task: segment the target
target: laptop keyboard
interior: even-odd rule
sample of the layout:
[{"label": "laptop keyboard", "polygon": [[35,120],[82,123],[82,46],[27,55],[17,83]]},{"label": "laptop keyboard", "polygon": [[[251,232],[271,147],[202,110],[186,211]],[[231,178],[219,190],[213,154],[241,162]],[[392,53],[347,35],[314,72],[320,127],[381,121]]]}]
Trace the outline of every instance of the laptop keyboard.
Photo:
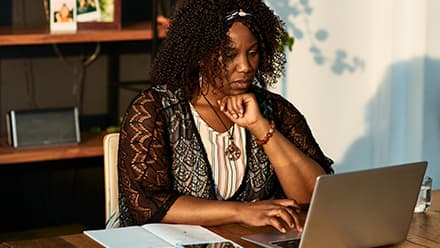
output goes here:
[{"label": "laptop keyboard", "polygon": [[289,239],[291,240],[286,240],[274,241],[270,243],[274,245],[275,245],[279,247],[286,248],[297,248],[299,247],[300,239]]}]

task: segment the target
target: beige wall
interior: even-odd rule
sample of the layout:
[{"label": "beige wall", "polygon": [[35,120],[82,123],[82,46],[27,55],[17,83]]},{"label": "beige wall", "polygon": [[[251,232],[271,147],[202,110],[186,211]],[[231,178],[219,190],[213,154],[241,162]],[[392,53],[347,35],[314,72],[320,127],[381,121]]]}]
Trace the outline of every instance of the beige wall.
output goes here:
[{"label": "beige wall", "polygon": [[[433,178],[433,188],[440,188],[440,94],[440,50],[439,46],[440,34],[438,27],[440,2],[436,0],[425,1],[413,0],[374,0],[370,1],[356,0],[312,0],[308,1],[294,0],[268,0],[286,21],[290,31],[301,30],[304,37],[297,36],[293,51],[289,54],[287,70],[283,93],[304,113],[318,142],[323,149],[335,162],[334,169],[338,172],[371,168],[394,164],[424,160],[429,162],[427,174]],[[334,70],[335,65],[340,66],[340,61],[334,59],[338,51],[343,51],[346,57],[341,61],[348,66],[356,65],[353,58],[358,56],[364,63],[362,70],[345,70],[342,74]],[[317,47],[326,59],[322,64],[316,63],[316,54],[309,49],[313,46]],[[328,33],[327,39],[317,39],[315,35],[321,29]],[[304,3],[313,10],[309,15],[304,9]]]}]

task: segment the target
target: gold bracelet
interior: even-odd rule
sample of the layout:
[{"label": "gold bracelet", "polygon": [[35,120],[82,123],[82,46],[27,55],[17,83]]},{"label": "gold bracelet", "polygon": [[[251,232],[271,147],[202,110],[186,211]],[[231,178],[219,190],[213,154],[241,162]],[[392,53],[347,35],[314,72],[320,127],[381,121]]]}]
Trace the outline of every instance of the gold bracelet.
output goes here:
[{"label": "gold bracelet", "polygon": [[256,138],[255,141],[258,145],[262,145],[267,144],[267,143],[271,137],[272,137],[275,132],[275,122],[272,120],[270,120],[269,123],[270,127],[264,138],[260,139]]}]

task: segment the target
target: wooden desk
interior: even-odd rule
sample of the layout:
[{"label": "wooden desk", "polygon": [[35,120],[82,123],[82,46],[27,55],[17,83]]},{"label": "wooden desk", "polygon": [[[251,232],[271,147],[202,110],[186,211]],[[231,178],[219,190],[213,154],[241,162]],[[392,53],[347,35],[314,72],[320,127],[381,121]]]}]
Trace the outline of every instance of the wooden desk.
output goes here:
[{"label": "wooden desk", "polygon": [[[386,247],[408,248],[425,247],[440,247],[440,190],[435,190],[432,195],[432,207],[425,213],[420,213],[414,214],[412,223],[408,235],[407,240],[400,244]],[[56,247],[77,247],[94,248],[103,247],[83,234],[76,234],[70,235],[49,238],[6,242],[0,244],[0,248],[23,247],[43,247],[47,248]],[[259,247],[245,241],[240,238],[242,235],[271,230],[270,227],[259,228],[249,227],[237,224],[232,224],[213,227],[209,227],[209,229],[224,237],[232,240],[240,244],[244,247]]]}]

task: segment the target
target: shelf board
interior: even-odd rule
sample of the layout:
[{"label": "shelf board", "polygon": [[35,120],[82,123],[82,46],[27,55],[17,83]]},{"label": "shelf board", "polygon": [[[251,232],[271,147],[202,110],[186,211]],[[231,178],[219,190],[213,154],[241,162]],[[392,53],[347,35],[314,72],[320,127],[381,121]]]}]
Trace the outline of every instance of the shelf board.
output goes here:
[{"label": "shelf board", "polygon": [[[74,33],[50,33],[48,26],[40,27],[18,27],[0,26],[0,46],[34,45],[70,43],[101,42],[129,41],[148,40],[153,39],[152,23],[150,22],[125,23],[121,29],[83,30],[79,30]],[[158,28],[158,34],[159,38],[164,38],[166,34],[166,27],[159,25]]]},{"label": "shelf board", "polygon": [[0,138],[0,165],[5,164],[12,164],[56,160],[80,158],[103,156],[103,135],[90,134],[86,133],[81,133],[81,140],[80,144],[66,145],[53,145],[33,147],[18,148],[14,148],[8,145],[6,138]]}]

